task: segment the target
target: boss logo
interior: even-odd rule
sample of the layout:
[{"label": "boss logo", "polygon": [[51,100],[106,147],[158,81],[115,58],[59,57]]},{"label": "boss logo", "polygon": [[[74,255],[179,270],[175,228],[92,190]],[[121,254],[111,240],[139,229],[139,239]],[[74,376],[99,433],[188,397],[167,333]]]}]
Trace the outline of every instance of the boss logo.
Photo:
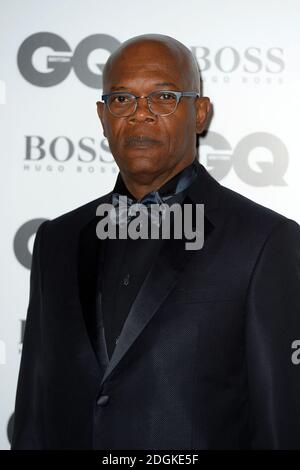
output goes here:
[{"label": "boss logo", "polygon": [[29,136],[25,136],[25,160],[29,162],[35,162],[50,158],[53,161],[64,163],[72,159],[79,162],[88,163],[98,162],[105,163],[113,163],[114,161],[113,157],[110,152],[106,139],[101,140],[99,144],[94,138],[86,136],[81,138],[76,142],[66,136],[58,136],[47,142],[42,136],[34,135]]},{"label": "boss logo", "polygon": [[241,52],[235,48],[230,46],[223,47],[215,51],[213,51],[206,47],[197,46],[190,48],[197,59],[201,70],[203,72],[209,71],[210,69],[215,68],[220,72],[228,74],[238,71],[250,74],[256,74],[261,72],[265,72],[269,74],[279,74],[284,71],[285,65],[283,57],[284,53],[282,48],[278,47],[274,47],[266,49],[262,49],[257,47],[250,47]]}]

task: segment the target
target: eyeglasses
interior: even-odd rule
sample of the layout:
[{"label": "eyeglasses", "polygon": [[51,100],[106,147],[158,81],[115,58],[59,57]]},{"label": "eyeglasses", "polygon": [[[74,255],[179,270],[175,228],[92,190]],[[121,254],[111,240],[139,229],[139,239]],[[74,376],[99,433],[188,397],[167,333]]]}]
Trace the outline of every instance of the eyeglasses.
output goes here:
[{"label": "eyeglasses", "polygon": [[174,113],[177,108],[178,103],[182,96],[193,97],[200,96],[200,94],[196,92],[186,92],[176,91],[162,90],[160,91],[155,91],[146,96],[137,96],[131,93],[114,92],[102,95],[102,99],[107,106],[111,114],[117,117],[126,117],[135,113],[137,106],[137,98],[147,98],[148,108],[153,113],[160,116],[166,116]]}]

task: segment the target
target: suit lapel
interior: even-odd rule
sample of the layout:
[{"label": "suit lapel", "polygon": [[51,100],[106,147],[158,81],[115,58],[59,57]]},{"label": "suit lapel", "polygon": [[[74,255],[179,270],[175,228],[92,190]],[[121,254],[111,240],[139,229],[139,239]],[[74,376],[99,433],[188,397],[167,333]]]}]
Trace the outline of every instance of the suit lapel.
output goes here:
[{"label": "suit lapel", "polygon": [[[106,241],[98,239],[96,232],[96,228],[99,218],[93,215],[89,222],[82,228],[79,237],[78,260],[78,286],[82,312],[89,339],[99,365],[102,369],[107,367],[108,361],[103,325],[101,310],[101,280],[103,276],[103,253],[104,255],[103,245]],[[103,199],[99,203],[108,201]],[[94,213],[96,215],[96,205]]]},{"label": "suit lapel", "polygon": [[159,253],[156,261],[149,272],[139,292],[132,305],[123,327],[117,343],[102,380],[101,385],[105,381],[115,368],[131,346],[155,314],[161,305],[175,285],[178,278],[192,252],[184,250],[184,239],[163,240],[162,247]]}]

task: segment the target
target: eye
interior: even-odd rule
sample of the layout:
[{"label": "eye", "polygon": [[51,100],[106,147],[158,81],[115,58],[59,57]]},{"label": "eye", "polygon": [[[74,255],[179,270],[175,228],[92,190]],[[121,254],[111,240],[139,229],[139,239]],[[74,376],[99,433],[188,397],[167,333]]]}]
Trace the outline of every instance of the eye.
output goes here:
[{"label": "eye", "polygon": [[116,95],[113,97],[113,101],[115,101],[115,102],[120,104],[123,103],[127,103],[125,102],[129,101],[129,97],[125,95]]},{"label": "eye", "polygon": [[174,94],[170,93],[160,93],[159,95],[159,99],[162,101],[170,101],[176,99],[176,96]]}]

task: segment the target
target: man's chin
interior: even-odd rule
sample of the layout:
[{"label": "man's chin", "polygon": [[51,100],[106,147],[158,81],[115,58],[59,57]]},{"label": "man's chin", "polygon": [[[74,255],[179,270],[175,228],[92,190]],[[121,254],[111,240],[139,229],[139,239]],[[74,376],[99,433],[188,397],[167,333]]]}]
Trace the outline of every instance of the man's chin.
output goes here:
[{"label": "man's chin", "polygon": [[149,155],[142,155],[134,157],[131,155],[122,161],[118,165],[121,171],[123,171],[132,175],[154,174],[158,172],[161,166],[162,160],[161,158],[156,157]]}]

